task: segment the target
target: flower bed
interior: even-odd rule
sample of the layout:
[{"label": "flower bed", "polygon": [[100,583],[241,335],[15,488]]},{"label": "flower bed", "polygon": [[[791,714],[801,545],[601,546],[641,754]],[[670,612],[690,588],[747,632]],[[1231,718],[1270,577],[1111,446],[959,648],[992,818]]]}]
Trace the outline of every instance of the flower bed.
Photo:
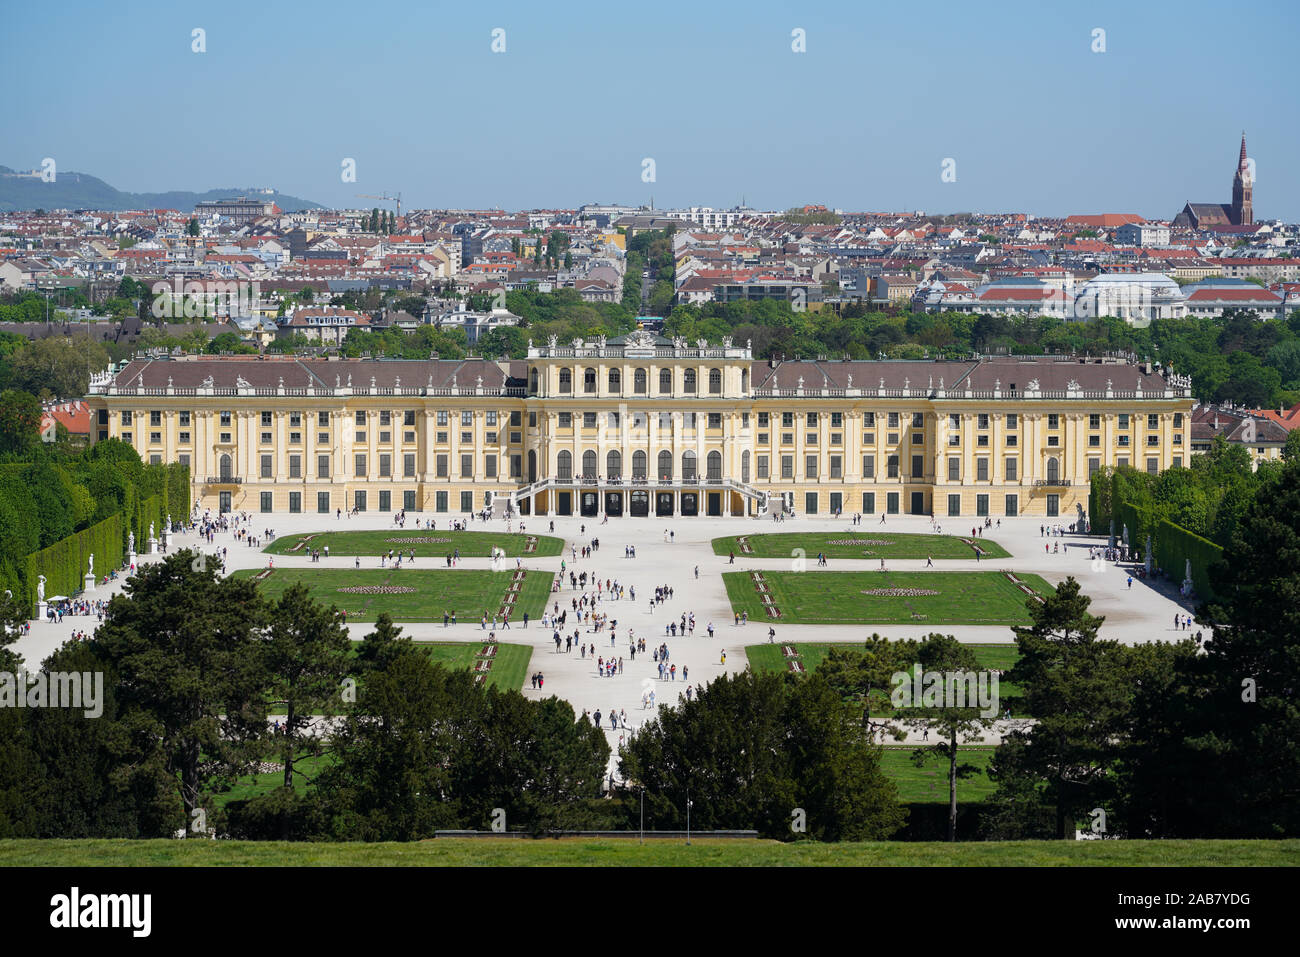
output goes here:
[{"label": "flower bed", "polygon": [[407,586],[391,585],[360,585],[356,586],[345,586],[337,589],[339,593],[372,595],[412,594],[416,592],[415,588]]},{"label": "flower bed", "polygon": [[845,546],[889,546],[897,543],[890,540],[864,539],[835,539],[833,540],[828,540],[824,543],[828,545]]},{"label": "flower bed", "polygon": [[941,593],[932,589],[893,587],[889,588],[880,588],[866,589],[860,592],[865,595],[883,597],[921,597],[936,596]]},{"label": "flower bed", "polygon": [[454,539],[442,537],[400,537],[384,539],[388,543],[402,545],[429,544],[444,544],[451,543]]}]

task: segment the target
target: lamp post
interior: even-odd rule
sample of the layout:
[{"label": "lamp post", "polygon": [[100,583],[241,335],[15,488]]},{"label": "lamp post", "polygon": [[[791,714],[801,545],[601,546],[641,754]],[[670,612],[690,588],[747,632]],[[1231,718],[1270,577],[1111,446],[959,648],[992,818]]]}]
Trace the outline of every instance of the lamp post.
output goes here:
[{"label": "lamp post", "polygon": [[689,797],[689,789],[688,787],[687,792],[686,811],[687,809],[687,826],[686,845],[690,847],[690,811],[692,806],[692,802]]},{"label": "lamp post", "polygon": [[644,845],[644,803],[645,789],[643,785],[641,788],[640,815],[640,844]]}]

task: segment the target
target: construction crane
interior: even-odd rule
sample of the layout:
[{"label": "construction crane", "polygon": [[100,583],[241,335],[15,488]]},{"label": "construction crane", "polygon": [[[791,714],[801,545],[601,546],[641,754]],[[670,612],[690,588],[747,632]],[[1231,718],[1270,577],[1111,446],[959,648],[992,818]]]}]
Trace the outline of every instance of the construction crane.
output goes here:
[{"label": "construction crane", "polygon": [[396,206],[396,216],[401,217],[401,194],[399,191],[395,196],[391,196],[386,193],[381,195],[363,194],[356,194],[357,198],[365,198],[369,199],[395,202]]}]

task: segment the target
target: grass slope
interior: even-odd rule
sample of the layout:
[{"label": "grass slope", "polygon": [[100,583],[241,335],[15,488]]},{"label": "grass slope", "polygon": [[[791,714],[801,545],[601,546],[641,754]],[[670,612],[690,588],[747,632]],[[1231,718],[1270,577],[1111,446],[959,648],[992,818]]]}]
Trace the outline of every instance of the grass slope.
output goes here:
[{"label": "grass slope", "polygon": [[[976,559],[975,549],[954,535],[903,534],[865,527],[849,531],[826,533],[797,533],[759,534],[747,536],[752,553],[747,556],[742,550],[737,537],[730,536],[714,539],[711,544],[715,555],[726,555],[733,552],[739,557],[754,558],[795,558],[795,549],[802,549],[804,558],[811,566],[820,552],[828,558],[867,559]],[[977,543],[986,558],[1007,558],[1011,554],[994,541],[980,538]],[[842,544],[847,541],[862,544]]]},{"label": "grass slope", "polygon": [[0,840],[0,866],[541,866],[1235,866],[1300,866],[1300,840],[1043,841],[946,843],[942,842],[793,843],[759,840],[694,839],[688,848],[682,840],[649,840],[642,846],[631,836],[627,839],[440,839],[415,843],[298,843],[196,840]]},{"label": "grass slope", "polygon": [[[945,624],[1004,625],[1028,624],[1027,596],[999,572],[886,571],[852,572],[810,571],[800,572],[762,571],[773,599],[782,613],[778,623],[797,624],[853,624],[898,623],[940,626]],[[765,623],[769,620],[748,572],[729,572],[722,576],[734,612],[747,611],[752,622]],[[869,595],[863,591],[887,588],[931,589],[939,594],[908,597]],[[1053,589],[1040,576],[1020,573],[1016,577],[1041,594],[1049,594]]]},{"label": "grass slope", "polygon": [[263,548],[264,552],[274,554],[305,554],[329,546],[331,556],[362,556],[374,559],[393,550],[407,555],[412,548],[418,558],[435,558],[441,562],[458,548],[462,557],[490,557],[494,547],[503,549],[508,557],[547,557],[561,554],[564,543],[562,539],[551,536],[537,536],[536,551],[525,554],[526,542],[532,535],[486,532],[415,529],[411,530],[391,529],[380,531],[336,531],[288,535],[278,538]]}]

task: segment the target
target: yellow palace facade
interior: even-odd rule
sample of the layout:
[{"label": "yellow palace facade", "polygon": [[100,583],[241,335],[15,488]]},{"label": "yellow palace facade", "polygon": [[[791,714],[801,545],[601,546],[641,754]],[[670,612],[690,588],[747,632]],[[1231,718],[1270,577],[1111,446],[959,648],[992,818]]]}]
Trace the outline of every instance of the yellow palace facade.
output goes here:
[{"label": "yellow palace facade", "polygon": [[631,516],[762,515],[781,508],[802,516],[847,513],[991,517],[1026,515],[1075,519],[1086,509],[1090,474],[1106,466],[1128,465],[1154,472],[1186,464],[1190,453],[1191,382],[1121,360],[998,357],[935,361],[754,361],[749,346],[670,340],[639,331],[624,337],[531,346],[526,360],[413,360],[258,357],[139,358],[91,380],[91,441],[118,438],[133,445],[145,461],[186,463],[200,509],[262,513],[408,510],[438,517],[508,507],[529,515]]}]

